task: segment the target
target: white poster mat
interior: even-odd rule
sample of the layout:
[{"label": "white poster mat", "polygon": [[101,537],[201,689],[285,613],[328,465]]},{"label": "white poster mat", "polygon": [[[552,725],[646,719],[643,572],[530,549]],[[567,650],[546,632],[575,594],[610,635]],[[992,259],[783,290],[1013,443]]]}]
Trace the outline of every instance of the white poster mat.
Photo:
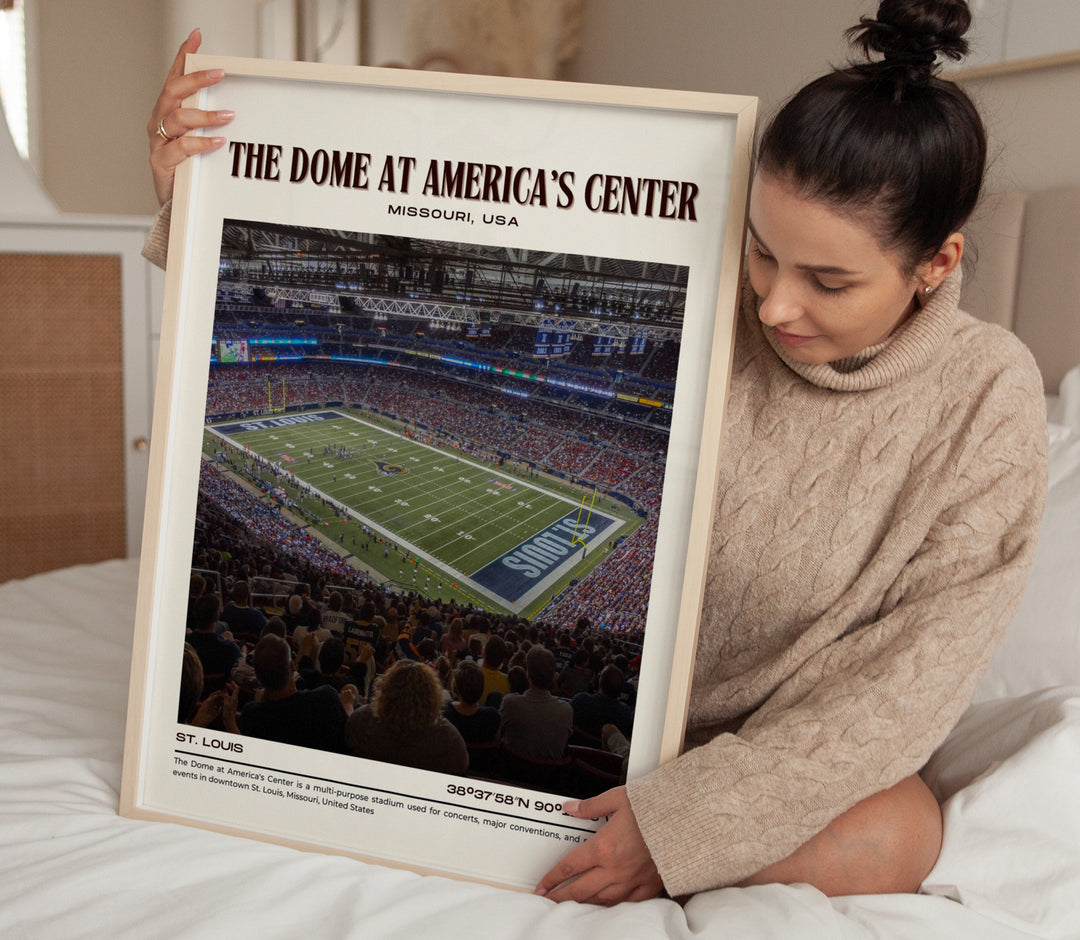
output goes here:
[{"label": "white poster mat", "polygon": [[[132,678],[122,812],[177,821],[526,888],[596,825],[560,813],[561,797],[179,725],[176,718],[183,635],[223,220],[230,219],[683,266],[688,269],[684,319],[629,774],[644,773],[677,752],[685,717],[737,294],[755,100],[737,97],[192,56],[187,70],[224,67],[226,79],[201,94],[198,107],[235,109],[225,148],[182,165],[174,205]],[[461,189],[452,192],[443,171],[447,164],[466,175]],[[623,190],[632,184],[640,198],[630,200]]]}]

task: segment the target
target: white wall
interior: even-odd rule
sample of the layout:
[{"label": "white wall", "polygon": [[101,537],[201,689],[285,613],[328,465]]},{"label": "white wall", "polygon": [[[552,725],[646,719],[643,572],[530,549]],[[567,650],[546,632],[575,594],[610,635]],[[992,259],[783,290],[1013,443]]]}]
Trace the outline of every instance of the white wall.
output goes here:
[{"label": "white wall", "polygon": [[[588,0],[583,43],[567,77],[576,80],[758,95],[765,119],[794,89],[834,64],[843,64],[848,54],[842,32],[876,10],[876,0],[673,0],[662,4],[653,0]],[[992,159],[988,187],[1032,189],[1053,185],[1080,183],[1080,64],[983,78],[965,84],[979,105],[988,126]]]},{"label": "white wall", "polygon": [[309,0],[300,12],[294,0],[165,0],[164,39],[169,60],[175,53],[175,47],[193,27],[200,26],[204,36],[204,52],[233,56],[295,59],[300,49],[302,58],[338,64],[357,64],[359,59],[360,29],[359,4],[354,0]]},{"label": "white wall", "polygon": [[38,37],[28,37],[28,42],[36,42],[36,69],[40,164],[43,184],[62,211],[136,214],[152,212],[156,205],[146,166],[147,144],[145,124],[164,77],[158,54],[161,31],[160,5],[142,0],[36,0]]},{"label": "white wall", "polygon": [[972,80],[963,84],[979,106],[987,123],[991,146],[988,186],[995,189],[1018,189],[1028,191],[1058,185],[1080,185],[1080,94],[1080,62],[1041,69]]},{"label": "white wall", "polygon": [[[196,25],[201,28],[204,38],[203,52],[226,55],[252,57],[257,56],[259,0],[167,0],[163,5],[163,27],[161,35],[161,54],[165,68],[174,57],[180,43]],[[281,6],[280,0],[275,1],[274,6]]]},{"label": "white wall", "polygon": [[566,76],[572,80],[757,95],[767,108],[819,73],[831,62],[841,62],[845,51],[841,33],[869,9],[866,3],[854,0],[672,0],[587,0],[582,45]]},{"label": "white wall", "polygon": [[1074,0],[968,0],[981,28],[977,31],[981,39],[973,65],[1022,59],[1043,55],[1066,52],[1080,48],[1080,5]]},{"label": "white wall", "polygon": [[[36,0],[38,36],[27,38],[37,49],[37,80],[42,183],[62,211],[113,214],[152,214],[157,208],[146,160],[148,149],[145,123],[180,43],[196,25],[203,28],[203,52],[237,56],[257,56],[260,46],[279,58],[292,58],[296,38],[282,29],[277,37],[260,30],[260,22],[291,26],[294,0],[95,0]],[[354,57],[358,46],[358,26],[353,5],[335,54],[351,42]],[[329,19],[321,23],[325,35]],[[332,53],[326,60],[338,61]]]},{"label": "white wall", "polygon": [[[39,66],[43,182],[53,198],[66,212],[151,213],[156,207],[146,162],[145,123],[175,49],[195,24],[203,28],[206,52],[234,55],[255,55],[257,0],[45,0],[36,0],[40,11]],[[868,0],[586,0],[583,42],[565,77],[574,80],[680,88],[759,95],[765,115],[794,88],[846,57],[842,31],[877,6]],[[1080,64],[973,81],[970,86],[982,107],[992,135],[994,185],[1030,188],[1060,183],[1080,184]],[[393,0],[372,0],[373,32],[398,26],[386,8]],[[292,0],[268,0],[287,6]]]}]

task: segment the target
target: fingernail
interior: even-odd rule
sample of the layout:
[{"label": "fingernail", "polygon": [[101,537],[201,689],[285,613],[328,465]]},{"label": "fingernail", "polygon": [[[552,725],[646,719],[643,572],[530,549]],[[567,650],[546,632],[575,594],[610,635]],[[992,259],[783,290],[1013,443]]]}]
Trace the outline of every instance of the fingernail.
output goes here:
[{"label": "fingernail", "polygon": [[235,112],[231,110],[220,110],[216,112],[218,120],[222,122],[231,121],[235,116]]},{"label": "fingernail", "polygon": [[211,137],[209,139],[214,148],[220,147],[225,144],[227,138],[221,137]]},{"label": "fingernail", "polygon": [[580,805],[580,801],[572,800],[566,801],[562,804],[562,811],[571,814],[578,812]]},{"label": "fingernail", "polygon": [[219,79],[223,77],[225,73],[224,69],[218,68],[212,69],[207,71],[207,76],[212,79]]},{"label": "fingernail", "polygon": [[534,894],[541,897],[546,896],[548,892],[545,888],[539,886],[535,889]]}]

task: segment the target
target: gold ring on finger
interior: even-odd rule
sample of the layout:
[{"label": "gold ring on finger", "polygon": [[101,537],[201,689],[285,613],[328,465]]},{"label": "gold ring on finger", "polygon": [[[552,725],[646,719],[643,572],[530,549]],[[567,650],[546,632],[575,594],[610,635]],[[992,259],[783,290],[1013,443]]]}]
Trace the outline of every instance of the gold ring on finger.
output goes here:
[{"label": "gold ring on finger", "polygon": [[178,137],[183,135],[172,136],[167,133],[164,127],[164,117],[159,122],[157,133],[164,141],[172,141],[178,139]]}]

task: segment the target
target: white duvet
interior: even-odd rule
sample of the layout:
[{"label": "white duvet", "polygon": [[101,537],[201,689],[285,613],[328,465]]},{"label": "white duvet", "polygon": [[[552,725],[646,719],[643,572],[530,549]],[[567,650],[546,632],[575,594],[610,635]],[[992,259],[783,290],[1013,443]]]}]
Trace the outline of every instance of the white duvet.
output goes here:
[{"label": "white duvet", "polygon": [[945,845],[923,895],[829,899],[807,886],[719,890],[698,895],[683,907],[665,899],[607,909],[552,902],[524,894],[376,866],[175,825],[120,818],[117,809],[137,569],[134,561],[119,561],[68,569],[0,586],[0,936],[5,938],[360,937],[587,937],[592,940],[652,937],[823,938],[1080,938],[1080,688],[1061,687],[1023,697],[982,703],[971,710],[929,767],[928,778],[945,802]]}]

